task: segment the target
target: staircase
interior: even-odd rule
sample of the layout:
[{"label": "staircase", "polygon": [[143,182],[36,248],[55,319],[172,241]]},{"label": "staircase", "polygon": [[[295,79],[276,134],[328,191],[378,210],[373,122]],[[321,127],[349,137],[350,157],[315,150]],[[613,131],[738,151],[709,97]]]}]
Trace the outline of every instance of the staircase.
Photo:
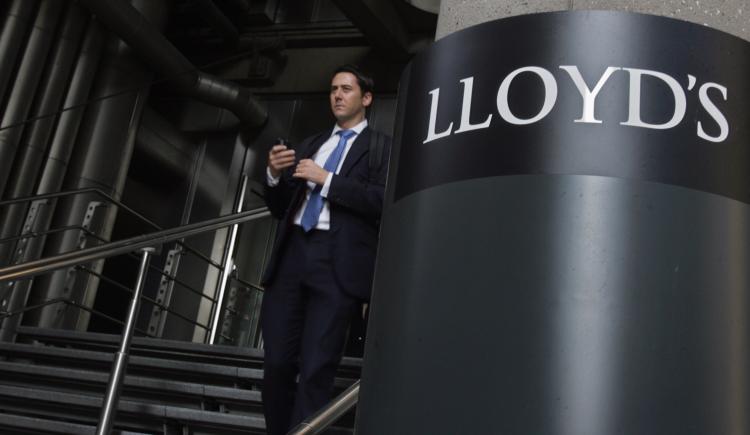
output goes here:
[{"label": "staircase", "polygon": [[[262,366],[262,350],[136,337],[132,342],[128,367],[121,394],[113,434],[265,434],[265,427],[261,409]],[[0,342],[0,434],[94,434],[114,355],[118,348],[120,336],[106,334],[20,327],[15,343]],[[361,359],[343,358],[335,387],[341,391],[360,377]],[[324,433],[332,435],[351,434],[354,419],[351,411],[334,427]]]}]

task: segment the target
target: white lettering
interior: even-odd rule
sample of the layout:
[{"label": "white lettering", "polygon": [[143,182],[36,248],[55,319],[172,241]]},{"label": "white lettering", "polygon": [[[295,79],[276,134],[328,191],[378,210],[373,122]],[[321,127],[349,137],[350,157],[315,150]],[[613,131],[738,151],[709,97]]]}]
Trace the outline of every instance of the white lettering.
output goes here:
[{"label": "white lettering", "polygon": [[461,80],[460,81],[464,86],[462,109],[461,114],[460,127],[455,132],[456,134],[468,131],[487,128],[489,127],[492,118],[492,114],[489,115],[485,121],[479,124],[471,124],[470,119],[471,105],[474,77],[469,77]]},{"label": "white lettering", "polygon": [[[558,67],[567,73],[582,98],[582,107],[580,117],[572,120],[576,123],[603,124],[602,120],[596,118],[596,105],[599,94],[616,71],[623,70],[629,74],[628,115],[627,120],[618,124],[625,126],[662,130],[670,129],[679,125],[686,118],[688,91],[692,91],[699,82],[697,77],[688,74],[687,90],[673,77],[665,73],[645,69],[608,66],[591,89],[585,81],[579,67],[575,65],[562,65]],[[535,123],[549,115],[556,105],[558,96],[558,85],[554,75],[547,69],[537,66],[527,66],[516,69],[503,78],[496,96],[496,102],[498,113],[505,122],[514,125],[527,125]],[[443,131],[437,132],[437,123],[440,88],[430,90],[431,101],[428,131],[423,143],[427,143],[455,134],[490,128],[494,113],[488,114],[483,122],[472,123],[472,111],[474,75],[459,80],[463,87],[463,95],[459,127],[453,132],[454,124],[452,120]],[[728,91],[726,87],[716,83],[705,83],[698,89],[698,97],[701,105],[716,125],[708,134],[705,129],[705,122],[697,121],[697,137],[712,142],[723,142],[729,137],[730,127],[727,118],[716,105],[720,98],[711,89],[718,90],[723,100],[727,100]],[[540,77],[544,90],[544,100],[537,114],[528,118],[522,118],[510,111],[509,92],[514,80],[523,73],[530,73]],[[669,121],[662,123],[645,122],[642,118],[642,88],[644,77],[659,80],[668,87],[673,96],[674,110]],[[519,99],[528,98],[528,85],[524,83],[525,94],[521,94],[519,89]],[[482,98],[487,94],[481,90],[477,90],[478,98]],[[661,109],[662,103],[657,103]],[[710,91],[714,97],[709,96]]]},{"label": "white lettering", "polygon": [[729,126],[726,118],[719,110],[713,102],[708,98],[708,89],[712,88],[717,89],[720,91],[725,101],[727,100],[727,88],[715,83],[706,83],[699,88],[699,99],[701,103],[706,110],[716,122],[720,128],[720,132],[718,136],[709,136],[704,130],[700,120],[697,125],[697,133],[699,137],[712,142],[722,142],[728,137],[729,131]]},{"label": "white lettering", "polygon": [[582,76],[577,66],[559,66],[569,74],[577,88],[583,99],[583,104],[582,113],[580,119],[577,119],[573,122],[580,123],[603,123],[595,118],[595,101],[598,94],[610,76],[616,71],[622,69],[618,67],[608,67],[595,86],[593,91],[589,89]]},{"label": "white lettering", "polygon": [[[508,75],[502,82],[497,95],[497,105],[500,116],[509,123],[517,125],[526,125],[534,123],[544,118],[553,108],[557,98],[557,84],[553,75],[547,70],[540,67],[530,66],[517,69]],[[525,72],[530,72],[536,74],[542,79],[545,89],[545,97],[544,102],[540,111],[536,116],[528,119],[522,119],[515,116],[510,110],[508,102],[508,93],[512,80],[518,75]]]},{"label": "white lettering", "polygon": [[451,122],[446,130],[440,133],[435,133],[436,125],[436,120],[437,116],[439,95],[440,89],[436,88],[428,93],[432,96],[428,132],[427,138],[422,143],[427,143],[440,138],[445,137],[450,135],[453,127],[453,122]]},{"label": "white lettering", "polygon": [[[680,85],[675,79],[668,75],[660,72],[648,70],[629,68],[622,68],[630,73],[629,114],[628,121],[619,123],[622,125],[654,129],[666,129],[673,128],[681,122],[686,112],[686,96]],[[670,88],[673,94],[675,102],[675,108],[672,118],[668,122],[661,124],[651,124],[642,121],[640,108],[641,98],[641,77],[644,75],[651,76],[659,79],[666,83]]]}]

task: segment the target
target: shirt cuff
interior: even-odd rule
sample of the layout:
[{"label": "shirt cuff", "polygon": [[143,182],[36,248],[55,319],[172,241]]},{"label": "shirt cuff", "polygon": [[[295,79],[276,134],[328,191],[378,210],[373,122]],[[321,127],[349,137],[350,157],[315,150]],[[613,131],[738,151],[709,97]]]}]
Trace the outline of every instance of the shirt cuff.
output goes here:
[{"label": "shirt cuff", "polygon": [[266,177],[267,185],[270,187],[275,187],[279,184],[280,178],[281,177],[273,177],[272,175],[269,167],[267,167],[266,170]]},{"label": "shirt cuff", "polygon": [[334,174],[330,171],[325,182],[322,187],[320,193],[321,197],[326,198],[328,194],[332,180]]}]

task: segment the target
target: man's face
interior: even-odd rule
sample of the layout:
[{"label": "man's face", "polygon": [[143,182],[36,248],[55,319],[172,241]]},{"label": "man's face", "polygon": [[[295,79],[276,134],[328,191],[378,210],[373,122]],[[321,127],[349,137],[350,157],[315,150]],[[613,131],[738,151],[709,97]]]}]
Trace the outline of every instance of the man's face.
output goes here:
[{"label": "man's face", "polygon": [[353,127],[353,125],[346,125],[346,124],[360,121],[364,118],[365,110],[372,102],[372,95],[368,92],[363,95],[355,75],[347,72],[340,72],[333,77],[330,90],[330,102],[332,111],[339,125],[346,127]]}]

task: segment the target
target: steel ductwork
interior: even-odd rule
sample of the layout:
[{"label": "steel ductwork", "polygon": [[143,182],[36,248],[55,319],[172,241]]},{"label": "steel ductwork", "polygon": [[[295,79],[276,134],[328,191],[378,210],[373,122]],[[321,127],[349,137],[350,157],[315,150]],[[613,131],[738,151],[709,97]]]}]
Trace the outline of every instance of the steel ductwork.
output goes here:
[{"label": "steel ductwork", "polygon": [[80,3],[87,7],[103,25],[123,39],[138,55],[179,90],[201,101],[230,110],[238,117],[245,128],[254,129],[262,126],[267,118],[267,110],[248,90],[232,82],[201,72],[188,60],[150,23],[135,9],[123,0],[80,0]]}]

